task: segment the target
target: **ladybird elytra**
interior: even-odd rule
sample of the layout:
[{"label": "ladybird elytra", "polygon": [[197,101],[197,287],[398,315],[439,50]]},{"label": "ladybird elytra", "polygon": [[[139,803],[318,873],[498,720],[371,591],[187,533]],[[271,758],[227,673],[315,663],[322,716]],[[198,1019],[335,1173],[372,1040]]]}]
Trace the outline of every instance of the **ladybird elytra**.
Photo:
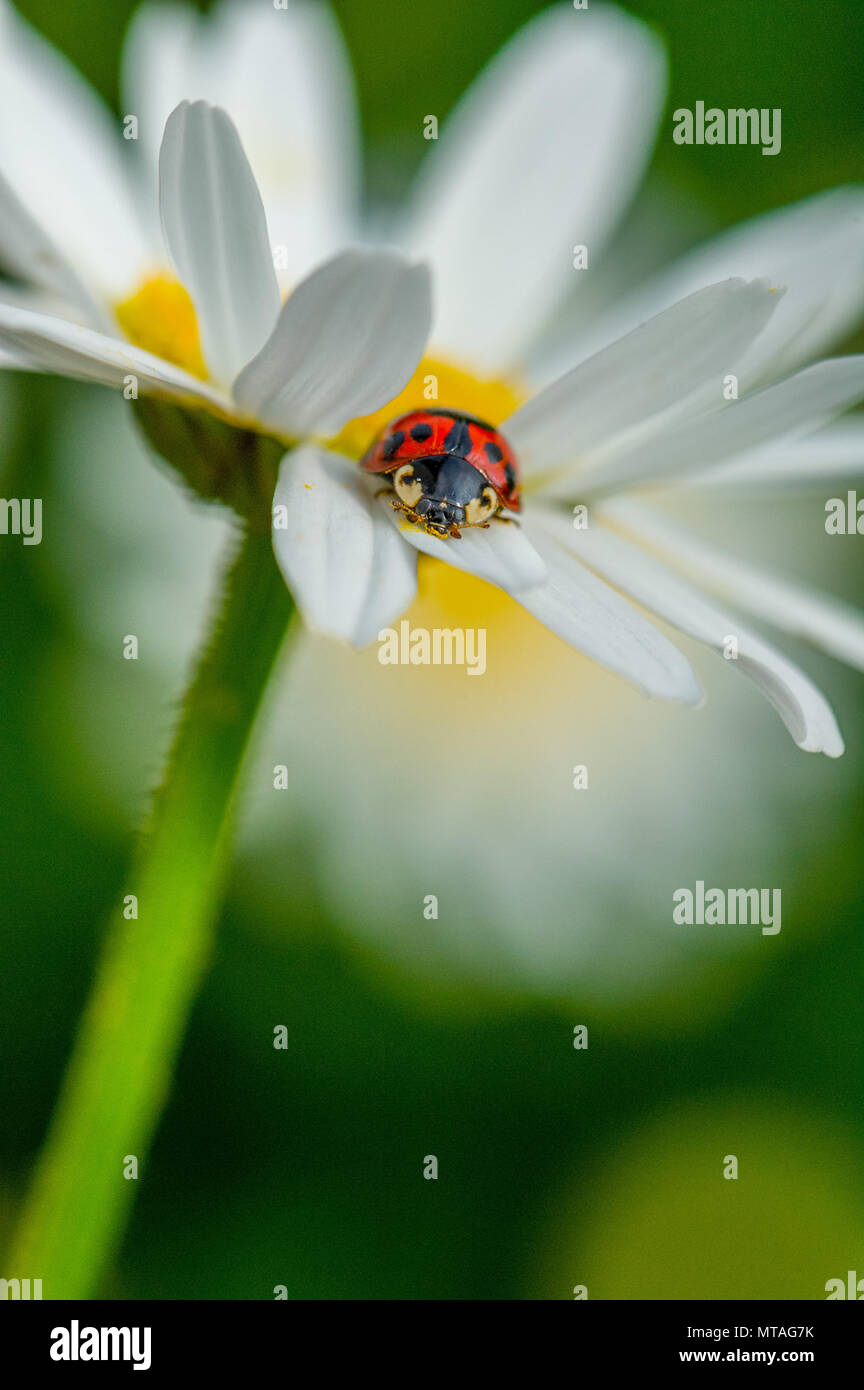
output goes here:
[{"label": "ladybird elytra", "polygon": [[489,423],[463,412],[441,409],[418,409],[393,419],[373,443],[360,464],[367,472],[386,476],[392,505],[430,534],[458,539],[463,528],[487,527],[492,520],[508,520],[501,512],[517,513],[521,510],[518,467],[514,453],[502,433]]}]

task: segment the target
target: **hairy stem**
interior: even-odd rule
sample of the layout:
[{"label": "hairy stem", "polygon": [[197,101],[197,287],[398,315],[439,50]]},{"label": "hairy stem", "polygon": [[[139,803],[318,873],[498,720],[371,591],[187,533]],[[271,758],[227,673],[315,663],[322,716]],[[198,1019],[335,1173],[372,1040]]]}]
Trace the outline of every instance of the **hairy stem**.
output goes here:
[{"label": "hairy stem", "polygon": [[[179,729],[130,881],[109,929],[62,1089],[8,1264],[18,1277],[42,1278],[45,1299],[91,1298],[122,1236],[125,1219],[139,1183],[125,1175],[137,1158],[140,1182],[147,1179],[145,1157],[167,1095],[185,1026],[210,950],[212,930],[229,863],[233,798],[251,729],[292,612],[292,602],[273,559],[269,532],[248,531],[226,577],[219,611],[185,699]],[[130,917],[128,893],[137,899],[137,918]]]}]

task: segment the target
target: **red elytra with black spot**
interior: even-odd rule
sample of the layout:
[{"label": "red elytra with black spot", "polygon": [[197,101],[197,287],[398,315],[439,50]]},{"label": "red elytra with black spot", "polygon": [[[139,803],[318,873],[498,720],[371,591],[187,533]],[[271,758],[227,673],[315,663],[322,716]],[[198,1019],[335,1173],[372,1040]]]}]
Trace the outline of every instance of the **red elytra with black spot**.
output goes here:
[{"label": "red elytra with black spot", "polygon": [[495,491],[503,507],[515,512],[521,511],[518,468],[513,451],[501,433],[490,425],[462,412],[432,409],[417,409],[391,421],[361,461],[361,467],[372,473],[391,473],[407,461],[449,454],[461,457],[478,470]]}]

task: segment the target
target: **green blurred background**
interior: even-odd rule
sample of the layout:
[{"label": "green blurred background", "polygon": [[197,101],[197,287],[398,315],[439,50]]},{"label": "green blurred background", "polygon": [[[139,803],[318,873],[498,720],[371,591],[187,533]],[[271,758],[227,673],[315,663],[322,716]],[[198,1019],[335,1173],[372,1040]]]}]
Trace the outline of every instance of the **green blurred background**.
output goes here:
[{"label": "green blurred background", "polygon": [[[194,1011],[171,1099],[141,1180],[129,1233],[104,1292],[112,1298],[268,1298],[283,1283],[293,1298],[432,1299],[568,1298],[579,1283],[595,1298],[824,1297],[825,1280],[864,1267],[864,1051],[861,1040],[864,951],[860,844],[861,802],[860,680],[844,686],[839,703],[851,746],[826,841],[810,760],[799,754],[791,816],[813,824],[813,855],[804,860],[771,969],[740,970],[717,1008],[702,1010],[705,980],[682,998],[573,1000],[418,981],[355,942],[348,925],[324,912],[298,843],[281,845],[288,930],[276,930],[256,888],[254,862],[239,862],[207,981]],[[148,685],[132,663],[107,666],[92,650],[87,600],[48,534],[39,548],[0,543],[0,688],[3,801],[0,1005],[0,1222],[8,1227],[45,1129],[109,910],[122,892],[137,804],[155,777],[176,689]],[[672,91],[648,189],[674,194],[682,210],[676,246],[655,248],[656,260],[702,232],[864,174],[861,15],[858,0],[654,1],[629,6],[667,39]],[[443,116],[479,68],[539,4],[340,0],[336,7],[356,66],[372,194],[398,197],[424,150],[416,132],[427,110]],[[68,496],[66,422],[91,389],[39,379],[0,381],[0,478],[5,496]],[[67,53],[116,109],[118,55],[131,2],[22,0],[20,10]],[[783,155],[755,162],[750,149],[677,148],[668,137],[669,110],[698,101],[783,108]],[[861,562],[849,538],[836,588],[860,592]],[[91,703],[100,740],[78,740],[82,705]],[[739,1155],[739,1182],[719,1178],[725,1153]],[[589,1051],[572,1048],[575,1023],[590,1026]],[[290,1050],[272,1049],[274,1024],[289,1026]],[[438,1155],[440,1180],[422,1180],[423,1156]],[[117,457],[117,490],[124,489],[124,457]]]}]

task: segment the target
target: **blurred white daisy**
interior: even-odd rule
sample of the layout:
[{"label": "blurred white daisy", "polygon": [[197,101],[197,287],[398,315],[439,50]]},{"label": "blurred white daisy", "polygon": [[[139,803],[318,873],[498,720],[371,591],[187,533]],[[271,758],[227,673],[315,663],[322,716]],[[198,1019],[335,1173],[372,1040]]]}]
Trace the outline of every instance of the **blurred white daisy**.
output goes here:
[{"label": "blurred white daisy", "polygon": [[[535,477],[548,495],[592,503],[593,516],[616,527],[578,532],[551,513],[527,512],[525,530],[556,570],[549,586],[523,591],[536,566],[517,531],[465,534],[459,552],[417,531],[401,533],[420,548],[511,589],[558,633],[655,693],[694,699],[693,679],[639,622],[626,641],[617,626],[634,620],[564,549],[684,631],[717,648],[731,632],[739,639],[738,671],[750,675],[774,702],[800,746],[836,754],[843,749],[830,709],[802,672],[687,585],[699,578],[715,598],[734,600],[781,627],[804,633],[858,666],[864,661],[861,619],[846,607],[752,571],[735,585],[736,561],[717,554],[694,570],[694,543],[663,519],[610,496],[660,482],[685,487],[707,469],[720,477],[742,457],[757,469],[862,395],[860,362],[829,362],[749,400],[724,401],[721,382],[733,370],[742,396],[791,373],[842,337],[864,307],[864,193],[844,189],[758,221],[691,255],[645,290],[573,333],[569,352],[543,358],[542,326],[571,299],[581,277],[570,262],[576,243],[597,256],[633,195],[650,154],[665,89],[663,48],[645,27],[615,7],[598,5],[583,13],[558,5],[527,25],[483,72],[431,146],[406,209],[387,233],[433,266],[435,313],[429,355],[396,405],[344,435],[357,456],[388,413],[429,403],[420,383],[436,377],[438,403],[502,423],[531,385],[545,387],[507,423],[531,492]],[[332,250],[357,216],[358,141],[346,58],[326,10],[299,3],[272,15],[223,4],[207,24],[187,10],[142,6],[126,47],[131,109],[147,111],[146,128],[157,131],[174,101],[189,95],[222,101],[233,116],[261,181],[273,241],[300,253],[289,276],[307,268],[315,243],[297,230],[298,217]],[[366,642],[410,599],[413,582],[403,562],[395,572],[392,599],[381,592],[380,558],[359,520],[364,491],[344,469],[352,502],[341,493],[339,534],[325,582],[312,539],[308,565],[295,541],[300,525],[276,536],[278,554],[315,626]],[[307,454],[283,465],[279,497],[329,536],[328,482],[339,466]],[[728,285],[660,320],[589,366],[586,355],[696,290],[730,276],[767,276],[787,289],[784,298]],[[849,457],[849,428],[832,427],[813,440],[814,458]],[[675,579],[633,548],[621,532],[636,536],[680,570]],[[303,468],[321,480],[315,491],[297,485]],[[304,73],[286,100],[286,73]],[[599,595],[605,608],[590,621],[591,602]]]},{"label": "blurred white daisy", "polygon": [[289,287],[354,237],[352,188],[359,168],[350,73],[332,17],[324,4],[293,4],[287,11],[223,0],[206,20],[188,5],[150,4],[140,8],[127,37],[124,94],[130,121],[118,122],[69,61],[19,16],[8,0],[1,0],[0,11],[0,219],[4,267],[25,284],[76,307],[82,320],[104,326],[116,324],[116,309],[150,286],[150,309],[158,309],[159,278],[173,278],[160,231],[157,201],[157,160],[169,113],[184,100],[201,100],[228,109],[252,161],[266,204],[270,232],[288,260],[282,268]]},{"label": "blurred white daisy", "polygon": [[[490,256],[474,254],[457,210],[461,193],[493,199],[495,151],[481,131],[466,139],[472,166],[428,181],[414,210],[415,242],[445,268],[433,340],[459,343],[458,361],[475,363],[474,374],[432,357],[418,366],[430,323],[426,272],[393,252],[371,249],[344,252],[306,277],[281,306],[264,204],[234,126],[225,112],[200,100],[182,103],[168,116],[157,162],[161,225],[178,283],[152,278],[113,312],[132,342],[28,307],[0,305],[0,341],[41,368],[122,385],[132,372],[143,389],[208,408],[280,438],[342,434],[368,443],[370,410],[398,413],[393,399],[410,378],[405,405],[431,377],[441,404],[500,422],[500,402],[519,388],[479,375],[515,333],[530,331],[550,307],[563,278],[549,254],[524,255],[525,217],[547,212],[525,193],[491,242],[499,257],[490,277]],[[772,316],[779,297],[772,286],[731,281],[690,296],[562,377],[502,421],[524,469],[527,492],[579,502],[727,458],[819,424],[864,393],[862,365],[856,358],[826,363],[762,394],[723,407],[722,382],[746,357]],[[837,755],[843,746],[827,703],[795,667],[603,528],[576,532],[563,513],[534,506],[524,524],[467,532],[458,546],[399,520],[399,536],[416,548],[507,590],[558,635],[656,696],[697,702],[701,692],[686,659],[603,579],[722,652],[733,626],[738,644],[737,669],[751,676],[775,704],[800,746]],[[310,444],[284,458],[275,497],[288,522],[274,533],[277,557],[310,625],[363,646],[407,609],[416,591],[415,566],[390,525],[398,518],[366,490],[349,458]],[[509,149],[538,147],[533,167],[538,190],[561,187],[560,170],[546,164],[532,89],[520,96],[540,47],[544,56],[544,122],[554,107],[567,115],[575,73],[568,41],[550,49],[551,30],[572,41],[575,16],[556,11],[528,30],[488,77],[514,96],[503,137]],[[615,63],[602,83],[604,139],[615,129],[613,97],[622,98],[621,66]],[[605,55],[608,36],[601,25],[599,47],[590,28],[573,50],[597,83],[595,54]],[[638,514],[606,503],[592,507],[596,520],[645,529]],[[582,189],[556,212],[558,223],[586,217]],[[7,188],[8,222],[24,222],[13,186],[20,159]],[[506,275],[504,262],[529,265],[528,284]],[[658,523],[650,534],[661,550],[676,539]],[[86,260],[70,271],[82,284],[91,277]],[[614,13],[602,19],[627,34],[627,21]],[[162,357],[139,344],[163,339]],[[540,218],[553,255],[558,241]]]},{"label": "blurred white daisy", "polygon": [[[838,809],[849,779],[834,764],[796,765],[741,683],[726,681],[730,661],[699,672],[713,700],[711,720],[683,720],[668,706],[643,700],[559,643],[498,591],[431,560],[421,565],[412,626],[487,626],[490,661],[482,682],[449,668],[380,667],[374,650],[358,655],[327,641],[307,640],[293,664],[262,748],[256,811],[248,821],[244,847],[257,866],[258,910],[285,928],[285,837],[305,844],[318,886],[348,928],[411,969],[441,977],[621,999],[622,991],[663,999],[664,1015],[723,1004],[743,984],[733,956],[752,972],[758,952],[743,934],[670,931],[668,904],[673,887],[689,880],[782,882],[795,899],[792,865],[806,866],[838,827]],[[688,294],[730,276],[767,277],[787,292],[737,365],[741,397],[784,377],[843,340],[864,307],[864,189],[838,189],[749,222],[689,254],[638,292],[621,297],[617,286],[633,282],[631,267],[596,254],[629,200],[648,158],[662,102],[663,54],[653,34],[620,11],[593,4],[588,12],[548,12],[517,35],[470,90],[429,148],[406,222],[433,265],[441,303],[433,330],[434,357],[459,364],[438,395],[502,422],[518,402],[502,385],[540,388]],[[825,570],[805,491],[854,482],[864,470],[864,428],[858,419],[786,435],[716,460],[631,485],[655,505],[640,507],[637,546],[625,530],[638,497],[622,498],[612,474],[593,561],[626,590],[640,569],[658,609],[707,640],[742,634],[742,607],[863,667],[860,618],[849,605],[738,559],[747,548],[781,570],[794,557]],[[762,644],[749,674],[763,678],[800,740],[838,752],[841,745],[831,710],[801,671]],[[570,493],[604,509],[599,469],[629,449],[612,422],[616,448],[592,447],[569,476]],[[532,277],[553,287],[537,320],[509,323],[492,268],[515,297]],[[600,80],[561,81],[550,97],[549,74],[576,69],[581,44]],[[446,730],[451,757],[424,766],[424,735]],[[270,769],[283,760],[295,769],[295,789],[273,796]],[[572,271],[571,248],[588,243],[593,274]],[[784,404],[774,387],[748,404],[746,415]],[[660,520],[665,527],[662,570],[649,552]],[[854,711],[857,687],[834,676],[835,689]],[[438,918],[426,921],[421,906],[429,892],[440,896]],[[569,545],[592,544],[595,534],[567,529]],[[797,812],[802,800],[822,808],[818,824]],[[589,774],[590,789],[574,791],[575,764]],[[554,304],[555,333],[537,326]],[[693,522],[686,535],[670,521],[676,513]],[[769,500],[767,513],[753,501],[757,489]]]},{"label": "blurred white daisy", "polygon": [[[841,339],[860,311],[864,294],[861,191],[839,190],[758,220],[709,244],[648,287],[599,314],[571,262],[574,245],[588,246],[592,267],[634,192],[649,156],[663,97],[663,49],[645,27],[611,6],[593,5],[585,13],[558,6],[524,28],[475,83],[431,146],[405,216],[387,218],[387,235],[433,263],[437,301],[430,353],[399,408],[429,373],[437,377],[440,403],[501,421],[512,415],[526,474],[546,484],[547,499],[587,500],[596,526],[580,533],[549,505],[526,528],[555,561],[552,583],[523,592],[525,607],[543,592],[550,620],[559,566],[593,589],[600,575],[710,646],[732,633],[741,641],[742,669],[764,686],[802,747],[841,751],[832,713],[806,676],[715,604],[720,595],[861,664],[860,620],[844,606],[713,552],[621,493],[652,485],[658,501],[680,503],[708,481],[731,494],[732,484],[852,476],[864,466],[864,434],[855,423],[805,433],[853,398],[854,362],[822,363],[786,385],[781,379]],[[292,4],[286,12],[227,3],[204,20],[183,7],[143,6],[127,44],[128,108],[141,116],[140,140],[126,149],[141,158],[145,191],[162,123],[178,100],[199,97],[223,104],[235,119],[262,191],[282,279],[293,286],[317,257],[367,230],[356,219],[357,141],[349,75],[336,28],[321,5]],[[488,936],[503,933],[520,961],[553,977],[562,960],[601,958],[601,940],[581,921],[577,933],[551,904],[535,936],[524,932],[525,915],[556,886],[566,894],[561,845],[573,832],[558,812],[513,814],[513,779],[527,787],[536,769],[537,741],[521,729],[527,755],[521,758],[506,722],[500,735],[511,763],[486,758],[484,778],[464,781],[458,798],[444,780],[439,801],[425,785],[419,813],[432,855],[447,862],[479,927],[475,938],[453,923],[447,940],[487,961]],[[561,397],[520,406],[527,396],[581,363],[584,383],[613,382],[610,357],[586,360],[644,319],[729,276],[765,276],[788,292],[736,362],[742,399],[726,403],[712,386],[673,394],[666,410],[644,405],[650,373],[620,379],[640,385],[631,413],[623,386],[588,403],[586,431],[548,471],[543,431],[567,416]],[[395,796],[404,811],[389,826],[398,902],[417,890],[425,871],[405,853],[420,828],[410,813],[413,761],[405,727],[386,772],[381,735],[370,738],[368,766],[355,739],[346,751],[342,708],[329,743],[334,766],[310,770],[303,810],[319,819],[325,878],[354,918],[367,916],[373,931],[389,930],[379,897],[368,891],[368,914],[351,898],[364,860],[379,875],[380,825]],[[466,576],[454,594],[452,564],[423,567],[419,608],[427,622],[462,610],[494,625],[520,672],[565,672],[541,629],[495,608],[494,591]],[[379,666],[316,643],[309,662],[351,681],[353,725],[383,720]],[[53,82],[69,106],[69,73],[60,59],[30,35],[32,65],[17,64],[41,102]],[[609,883],[609,846],[587,810],[579,883]],[[440,709],[441,685],[413,681],[410,720],[462,717],[465,687]],[[536,875],[509,852],[508,835],[485,833],[480,892],[470,855],[473,831],[503,821],[539,857]],[[641,795],[616,810],[615,852],[651,840]],[[137,289],[165,272],[145,258],[101,302],[135,304]],[[465,727],[472,742],[500,728],[487,696]],[[337,443],[357,456],[379,419],[348,427]],[[597,724],[616,704],[600,678],[603,708],[580,686],[580,704]],[[666,646],[662,660],[679,676],[677,695],[693,698],[692,676]],[[352,767],[358,793],[334,810],[333,785]],[[364,496],[353,472],[338,494],[353,516]],[[360,537],[384,536],[380,512],[370,511]],[[306,462],[331,475],[344,466],[306,454]],[[320,589],[332,611],[312,614],[333,631],[332,591]],[[560,757],[563,710],[548,731]],[[56,218],[61,181],[42,197]],[[398,728],[404,712],[387,702],[387,723]],[[313,678],[306,699],[325,718]],[[693,813],[684,806],[678,829],[691,832]],[[643,958],[629,936],[630,969]],[[31,146],[29,172],[37,178],[40,159]],[[76,158],[72,139],[62,153],[68,168]],[[118,137],[101,111],[102,136]],[[673,451],[669,469],[658,452],[669,443]],[[560,326],[555,336],[543,328],[554,314]],[[44,286],[69,298],[69,283]],[[30,209],[26,189],[19,183],[19,206]],[[718,285],[714,294],[755,293]],[[729,698],[738,720],[747,707]]]}]

